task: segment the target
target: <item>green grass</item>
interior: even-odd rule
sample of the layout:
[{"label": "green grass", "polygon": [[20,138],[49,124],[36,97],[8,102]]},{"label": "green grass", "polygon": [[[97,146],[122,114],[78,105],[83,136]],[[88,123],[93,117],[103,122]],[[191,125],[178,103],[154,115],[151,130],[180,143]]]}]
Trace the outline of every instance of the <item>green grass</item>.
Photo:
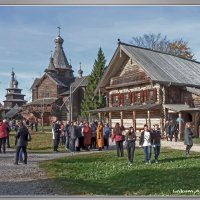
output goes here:
[{"label": "green grass", "polygon": [[[28,142],[28,148],[27,146],[28,152],[35,153],[47,153],[52,152],[53,147],[52,133],[50,132],[32,132],[31,134],[32,140]],[[10,143],[11,147],[12,147],[16,146],[14,144],[15,138],[15,134],[16,133],[12,132],[10,134]],[[64,146],[58,148],[62,152],[64,152]]]},{"label": "green grass", "polygon": [[[86,155],[81,154],[51,161],[41,163],[41,167],[45,169],[49,176],[55,180],[63,189],[64,193],[72,195],[199,195],[200,178],[199,180],[200,172],[199,168],[200,164],[200,157],[198,153],[193,153],[189,157],[185,157],[184,152],[177,150],[161,149],[160,162],[161,163],[157,164],[146,165],[142,162],[144,157],[142,149],[136,149],[135,162],[132,166],[127,166],[127,155],[125,152],[125,157],[121,158],[116,157],[116,151],[108,151]],[[176,192],[181,190],[186,192],[180,193]],[[185,190],[191,190],[195,192],[191,193]]]},{"label": "green grass", "polygon": [[200,144],[200,138],[193,138],[193,143],[198,144]]}]

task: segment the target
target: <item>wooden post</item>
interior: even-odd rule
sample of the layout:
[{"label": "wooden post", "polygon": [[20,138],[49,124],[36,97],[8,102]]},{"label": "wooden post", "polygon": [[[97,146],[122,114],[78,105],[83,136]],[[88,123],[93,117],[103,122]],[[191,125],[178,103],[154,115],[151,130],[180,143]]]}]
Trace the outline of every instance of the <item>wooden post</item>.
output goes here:
[{"label": "wooden post", "polygon": [[181,122],[182,115],[180,111],[179,114],[179,138],[182,139],[182,120]]},{"label": "wooden post", "polygon": [[109,124],[112,128],[112,114],[113,113],[109,112]]},{"label": "wooden post", "polygon": [[164,120],[162,116],[160,119],[160,126],[161,134],[163,137],[164,133]]},{"label": "wooden post", "polygon": [[137,112],[133,111],[133,127],[136,133],[136,113]]},{"label": "wooden post", "polygon": [[91,113],[89,111],[89,117],[88,115],[89,119],[88,118],[89,122],[90,124],[91,122]]},{"label": "wooden post", "polygon": [[98,116],[100,122],[101,120],[101,113],[99,111]]},{"label": "wooden post", "polygon": [[121,127],[123,124],[123,111],[120,112],[121,122]]},{"label": "wooden post", "polygon": [[150,110],[147,111],[148,121],[148,127],[150,131],[151,128],[151,123],[150,114]]}]

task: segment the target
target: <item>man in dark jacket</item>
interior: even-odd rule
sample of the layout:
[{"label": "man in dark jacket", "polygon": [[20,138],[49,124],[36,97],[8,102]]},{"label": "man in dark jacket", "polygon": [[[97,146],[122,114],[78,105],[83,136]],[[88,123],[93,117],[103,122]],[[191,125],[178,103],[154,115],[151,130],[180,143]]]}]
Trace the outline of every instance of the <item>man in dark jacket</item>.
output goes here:
[{"label": "man in dark jacket", "polygon": [[78,128],[76,122],[71,122],[71,124],[68,129],[69,131],[70,136],[69,147],[72,152],[76,151],[75,150],[75,142],[77,138],[78,134]]},{"label": "man in dark jacket", "polygon": [[60,122],[57,120],[55,124],[53,125],[54,137],[54,152],[58,152],[59,141],[60,141],[61,127]]},{"label": "man in dark jacket", "polygon": [[15,141],[16,148],[16,152],[15,163],[13,163],[18,165],[19,155],[20,149],[22,149],[24,154],[24,164],[27,164],[27,146],[28,142],[30,139],[30,134],[27,127],[24,125],[22,121],[20,121],[19,124],[19,128],[16,134],[16,143]]},{"label": "man in dark jacket", "polygon": [[159,125],[157,124],[154,125],[153,134],[153,145],[155,158],[155,162],[158,163],[158,158],[160,153],[161,137],[161,133],[159,129]]},{"label": "man in dark jacket", "polygon": [[65,141],[65,149],[68,150],[69,148],[70,135],[69,130],[70,123],[71,122],[67,121],[65,127],[64,127]]}]

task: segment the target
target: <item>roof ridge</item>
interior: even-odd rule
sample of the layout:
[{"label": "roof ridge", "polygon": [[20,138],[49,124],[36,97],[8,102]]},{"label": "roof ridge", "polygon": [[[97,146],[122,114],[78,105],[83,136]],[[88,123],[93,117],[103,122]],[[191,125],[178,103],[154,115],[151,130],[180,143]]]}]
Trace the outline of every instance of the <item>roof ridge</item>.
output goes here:
[{"label": "roof ridge", "polygon": [[144,47],[142,47],[131,44],[123,42],[121,42],[120,40],[119,45],[121,44],[127,46],[135,47],[136,48],[150,51],[163,54],[175,57],[189,61],[190,61],[200,64],[200,61],[193,60],[191,59],[185,58],[175,55],[173,55],[169,53],[156,50]]}]

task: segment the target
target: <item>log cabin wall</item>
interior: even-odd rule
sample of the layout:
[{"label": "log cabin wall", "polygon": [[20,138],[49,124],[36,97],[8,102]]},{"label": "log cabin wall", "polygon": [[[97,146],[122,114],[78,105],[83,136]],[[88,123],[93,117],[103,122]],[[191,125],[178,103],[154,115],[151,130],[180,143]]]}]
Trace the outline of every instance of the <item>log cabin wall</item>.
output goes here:
[{"label": "log cabin wall", "polygon": [[190,103],[194,105],[194,107],[200,108],[200,96],[193,94],[190,93],[191,99],[189,99],[189,103],[192,102]]},{"label": "log cabin wall", "polygon": [[151,83],[149,78],[143,70],[134,62],[133,62],[131,58],[127,63],[122,71],[119,75],[119,76],[111,78],[110,83],[110,84],[107,88],[109,91],[109,105],[110,107],[121,106],[125,106],[143,103],[154,103],[159,102],[160,94],[160,85],[156,85],[154,88]]},{"label": "log cabin wall", "polygon": [[[151,82],[149,78],[143,70],[134,62],[130,59],[125,66],[118,76],[111,78],[110,84],[107,88],[108,92],[108,98],[109,107],[113,107],[126,106],[142,104],[152,104],[159,103],[162,99],[162,93],[160,88],[160,84],[155,84],[154,86]],[[147,110],[136,110],[136,121],[137,129],[140,130],[142,129],[145,123],[147,123]],[[133,126],[133,111],[123,111],[123,121],[125,128]],[[156,123],[160,124],[160,114],[161,116],[160,110],[150,111],[152,119],[151,118],[152,124]],[[114,127],[117,121],[120,123],[120,112],[112,112],[112,127]]]},{"label": "log cabin wall", "polygon": [[38,99],[38,92],[37,88],[34,88],[32,91],[32,101],[36,101],[34,100]]},{"label": "log cabin wall", "polygon": [[49,77],[45,77],[42,82],[38,87],[37,89],[38,91],[38,99],[43,98],[57,98],[57,86]]},{"label": "log cabin wall", "polygon": [[173,86],[168,86],[170,87],[165,87],[165,103],[168,104],[184,104],[184,101],[182,97],[184,92],[183,89],[183,87]]}]

